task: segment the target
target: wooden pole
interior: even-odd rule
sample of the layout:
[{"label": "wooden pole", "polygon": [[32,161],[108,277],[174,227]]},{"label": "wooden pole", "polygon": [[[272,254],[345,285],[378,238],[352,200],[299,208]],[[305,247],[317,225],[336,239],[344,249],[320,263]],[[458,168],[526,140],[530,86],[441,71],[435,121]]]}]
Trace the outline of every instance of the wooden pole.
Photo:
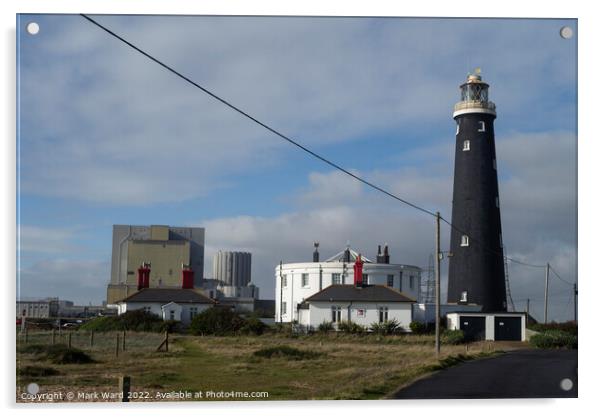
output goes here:
[{"label": "wooden pole", "polygon": [[71,331],[68,335],[68,348],[71,348],[72,346],[72,335]]},{"label": "wooden pole", "polygon": [[545,285],[544,298],[544,324],[547,324],[548,320],[548,295],[549,277],[549,273],[550,267],[548,262],[546,265]]},{"label": "wooden pole", "polygon": [[26,327],[24,333],[25,339],[25,343],[28,343],[28,330]]},{"label": "wooden pole", "polygon": [[129,396],[131,384],[131,380],[129,376],[120,376],[119,379],[119,392],[121,393],[122,397],[122,402],[129,402]]},{"label": "wooden pole", "polygon": [[90,334],[90,347],[93,347],[94,345],[94,331],[91,331]]},{"label": "wooden pole", "polygon": [[438,211],[436,214],[435,246],[435,317],[435,349],[437,357],[440,355],[440,263],[441,259],[440,240],[440,214]]},{"label": "wooden pole", "polygon": [[56,342],[56,333],[55,329],[52,329],[51,338],[51,343],[53,346]]},{"label": "wooden pole", "polygon": [[577,322],[577,284],[575,283],[573,287],[574,293],[574,321]]},{"label": "wooden pole", "polygon": [[122,342],[122,351],[125,352],[126,348],[126,332],[124,329],[123,333]]},{"label": "wooden pole", "polygon": [[115,356],[118,357],[119,355],[119,350],[120,340],[119,333],[117,333],[116,336],[115,352]]},{"label": "wooden pole", "polygon": [[165,331],[165,344],[166,352],[170,351],[169,350],[169,335],[168,331]]}]

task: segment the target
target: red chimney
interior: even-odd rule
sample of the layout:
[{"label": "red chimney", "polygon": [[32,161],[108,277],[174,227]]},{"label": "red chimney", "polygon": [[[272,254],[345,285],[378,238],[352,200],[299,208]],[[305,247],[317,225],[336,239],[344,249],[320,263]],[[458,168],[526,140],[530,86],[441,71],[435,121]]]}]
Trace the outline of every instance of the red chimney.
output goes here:
[{"label": "red chimney", "polygon": [[140,290],[144,288],[149,288],[150,276],[150,271],[149,264],[143,263],[141,267],[138,270],[138,290]]},{"label": "red chimney", "polygon": [[193,289],[194,287],[194,271],[187,266],[183,266],[182,273],[182,288],[185,289]]},{"label": "red chimney", "polygon": [[358,254],[358,255],[354,264],[354,285],[357,287],[361,287],[363,282],[362,275],[363,277],[363,263],[361,259],[361,254]]}]

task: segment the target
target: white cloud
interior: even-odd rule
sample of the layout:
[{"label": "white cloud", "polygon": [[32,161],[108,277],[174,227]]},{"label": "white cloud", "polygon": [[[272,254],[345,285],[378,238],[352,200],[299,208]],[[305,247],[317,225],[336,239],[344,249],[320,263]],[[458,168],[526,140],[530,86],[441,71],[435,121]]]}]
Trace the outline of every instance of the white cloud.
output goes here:
[{"label": "white cloud", "polygon": [[17,230],[19,237],[20,245],[19,250],[25,252],[48,253],[58,253],[74,249],[74,247],[70,242],[74,237],[74,230],[66,228],[50,228],[27,225],[20,225]]}]

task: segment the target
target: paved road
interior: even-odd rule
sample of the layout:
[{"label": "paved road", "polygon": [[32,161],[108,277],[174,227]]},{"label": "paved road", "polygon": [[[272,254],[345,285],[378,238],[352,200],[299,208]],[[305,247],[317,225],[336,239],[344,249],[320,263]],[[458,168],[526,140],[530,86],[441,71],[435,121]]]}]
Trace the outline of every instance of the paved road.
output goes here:
[{"label": "paved road", "polygon": [[[577,350],[522,350],[510,352],[498,357],[468,362],[439,372],[427,378],[420,380],[396,393],[394,398],[403,399],[443,399],[466,398],[542,398],[577,397]],[[561,381],[566,378],[571,379],[573,387],[567,391],[561,388]]]}]

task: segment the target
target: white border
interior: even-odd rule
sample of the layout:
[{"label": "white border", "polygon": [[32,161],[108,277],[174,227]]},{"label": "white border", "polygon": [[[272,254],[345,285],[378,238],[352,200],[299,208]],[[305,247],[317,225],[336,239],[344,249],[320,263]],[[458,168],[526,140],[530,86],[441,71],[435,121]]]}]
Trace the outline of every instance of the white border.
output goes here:
[{"label": "white border", "polygon": [[[2,1],[3,43],[2,90],[5,94],[2,104],[2,126],[7,127],[2,150],[2,188],[4,199],[2,206],[3,234],[0,262],[4,268],[5,317],[7,328],[14,329],[12,319],[12,305],[14,301],[15,251],[15,141],[15,13],[92,13],[183,14],[292,15],[401,16],[426,16],[579,18],[579,84],[588,88],[579,90],[579,251],[580,293],[580,360],[579,381],[580,400],[448,401],[371,402],[285,402],[262,404],[217,403],[189,406],[179,403],[174,411],[192,410],[217,416],[244,413],[248,416],[264,416],[266,411],[291,416],[304,415],[313,410],[349,416],[364,415],[373,407],[378,408],[380,413],[414,412],[464,416],[468,412],[486,412],[488,416],[506,416],[512,409],[549,415],[576,415],[595,405],[596,388],[599,384],[597,345],[594,339],[599,332],[600,319],[589,312],[598,300],[600,280],[594,264],[598,250],[599,221],[597,196],[599,188],[599,140],[594,130],[594,112],[599,106],[600,78],[596,76],[600,69],[600,55],[596,50],[596,40],[602,39],[600,17],[593,2],[548,1],[544,3],[509,0],[496,2],[454,1],[432,1],[410,2],[338,0],[334,1],[312,0],[298,1],[256,0],[252,2],[243,0],[191,2],[186,0],[145,0],[97,0],[93,1],[57,0],[50,2],[43,0]],[[14,349],[10,336],[2,343],[5,376],[1,392],[4,398],[3,406],[11,408],[14,400],[14,377],[9,376],[14,370]],[[26,414],[72,415],[81,413],[81,406],[39,407],[26,407]],[[95,415],[107,415],[107,406],[85,405],[86,412]],[[150,407],[132,404],[122,408],[113,407],[109,412],[125,413],[130,408]],[[154,403],[151,407],[173,409],[173,406]]]}]

